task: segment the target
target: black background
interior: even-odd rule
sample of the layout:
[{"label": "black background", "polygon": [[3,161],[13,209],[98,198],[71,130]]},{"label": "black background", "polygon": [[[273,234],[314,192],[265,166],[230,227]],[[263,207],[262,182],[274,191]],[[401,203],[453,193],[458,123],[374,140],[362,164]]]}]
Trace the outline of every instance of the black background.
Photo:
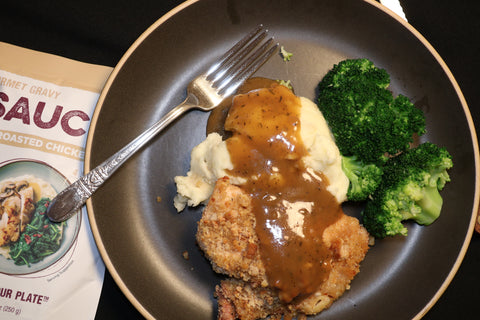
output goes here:
[{"label": "black background", "polygon": [[[86,0],[75,2],[51,0],[33,2],[21,1],[8,1],[0,4],[0,41],[85,62],[114,67],[131,44],[152,24],[164,14],[182,2],[178,0],[131,0]],[[479,58],[480,54],[480,5],[478,1],[464,0],[451,1],[437,0],[400,0],[409,21],[433,46],[439,53],[453,73],[465,96],[477,128],[480,120],[480,82],[478,74],[480,70]],[[480,235],[474,234],[466,256],[457,274],[446,291],[437,303],[423,319],[478,319],[480,304]],[[97,313],[96,319],[141,319],[142,317],[130,303],[116,285],[107,270]]]}]

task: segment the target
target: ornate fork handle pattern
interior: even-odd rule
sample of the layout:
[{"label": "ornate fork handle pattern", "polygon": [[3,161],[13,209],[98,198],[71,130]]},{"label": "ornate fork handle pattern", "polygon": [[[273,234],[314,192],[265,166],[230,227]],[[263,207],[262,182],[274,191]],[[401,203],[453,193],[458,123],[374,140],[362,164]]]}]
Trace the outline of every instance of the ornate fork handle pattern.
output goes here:
[{"label": "ornate fork handle pattern", "polygon": [[138,138],[99,165],[74,183],[78,198],[85,202],[117,169],[147,141],[147,140],[144,136],[142,141],[139,136]]},{"label": "ornate fork handle pattern", "polygon": [[[88,173],[77,180],[57,195],[53,200],[50,206],[56,205],[60,211],[59,212],[68,213],[64,216],[58,216],[58,220],[65,220],[74,215],[77,211],[92,195],[130,156],[134,154],[137,149],[142,146],[136,139],[134,141],[115,154]],[[69,199],[69,201],[62,201],[65,199]]]},{"label": "ornate fork handle pattern", "polygon": [[188,96],[186,100],[174,108],[161,119],[116,153],[88,173],[77,180],[57,195],[50,204],[47,213],[49,218],[54,221],[63,221],[74,215],[78,210],[92,195],[119,167],[157,134],[161,131],[180,115],[190,109],[196,107],[196,98]]},{"label": "ornate fork handle pattern", "polygon": [[91,197],[94,192],[108,179],[115,170],[118,163],[117,159],[112,159],[111,161],[102,165],[97,167],[81,178],[75,182],[76,186],[76,190],[79,198],[85,200]]}]

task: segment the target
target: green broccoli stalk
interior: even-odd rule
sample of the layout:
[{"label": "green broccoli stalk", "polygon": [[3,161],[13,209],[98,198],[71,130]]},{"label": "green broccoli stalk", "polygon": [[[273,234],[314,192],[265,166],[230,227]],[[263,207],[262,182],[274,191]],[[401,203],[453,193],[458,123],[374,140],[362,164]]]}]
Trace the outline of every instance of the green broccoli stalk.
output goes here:
[{"label": "green broccoli stalk", "polygon": [[447,170],[453,166],[452,158],[446,149],[429,142],[426,142],[399,155],[388,160],[384,167],[382,181],[366,205],[362,214],[364,227],[376,238],[382,238],[399,234],[406,236],[408,231],[401,221],[412,220],[423,225],[428,225],[432,223],[439,217],[443,202],[442,198],[439,192],[450,179]]},{"label": "green broccoli stalk", "polygon": [[347,199],[353,201],[362,201],[367,199],[369,195],[374,192],[380,183],[383,171],[382,168],[374,164],[365,164],[354,156],[342,157],[342,169],[350,182],[347,194]]}]

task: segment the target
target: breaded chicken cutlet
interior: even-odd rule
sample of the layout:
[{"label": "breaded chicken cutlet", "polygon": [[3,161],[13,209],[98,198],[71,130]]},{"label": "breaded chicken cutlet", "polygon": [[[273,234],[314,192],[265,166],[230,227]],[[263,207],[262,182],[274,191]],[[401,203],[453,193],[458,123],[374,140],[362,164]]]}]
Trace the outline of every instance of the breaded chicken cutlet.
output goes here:
[{"label": "breaded chicken cutlet", "polygon": [[259,242],[255,229],[255,216],[253,212],[250,196],[239,187],[231,184],[227,178],[218,179],[211,197],[198,224],[197,241],[200,247],[211,262],[214,270],[230,277],[217,286],[215,293],[219,304],[218,319],[224,320],[235,319],[249,320],[265,318],[276,319],[298,317],[315,314],[327,308],[348,289],[351,281],[359,271],[359,264],[364,258],[368,250],[369,235],[356,218],[345,215],[325,229],[322,238],[325,245],[331,252],[332,259],[331,264],[332,268],[327,278],[314,293],[303,299],[296,299],[287,304],[281,302],[276,291],[269,286],[265,270],[260,254]]},{"label": "breaded chicken cutlet", "polygon": [[32,187],[25,181],[14,182],[8,181],[0,186],[0,246],[5,246],[17,241],[27,225],[30,221],[35,210],[34,191]]}]

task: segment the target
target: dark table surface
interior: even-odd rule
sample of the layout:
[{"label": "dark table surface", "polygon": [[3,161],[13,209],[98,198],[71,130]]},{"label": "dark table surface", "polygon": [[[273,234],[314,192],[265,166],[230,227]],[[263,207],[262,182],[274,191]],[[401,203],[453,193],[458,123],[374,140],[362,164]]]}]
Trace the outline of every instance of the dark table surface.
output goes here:
[{"label": "dark table surface", "polygon": [[[164,14],[182,2],[181,0],[114,0],[85,0],[77,2],[54,0],[45,1],[7,1],[0,4],[0,41],[85,62],[110,66],[114,67],[125,52],[140,34]],[[433,46],[437,50],[451,70],[464,93],[478,131],[480,120],[480,78],[477,74],[480,70],[479,56],[480,48],[480,2],[469,0],[446,1],[442,0],[400,0],[409,21]],[[466,256],[457,274],[446,291],[423,319],[478,319],[480,315],[477,311],[480,306],[480,235],[474,234]],[[96,319],[141,319],[142,317],[124,296],[113,280],[107,270],[97,313]]]}]

